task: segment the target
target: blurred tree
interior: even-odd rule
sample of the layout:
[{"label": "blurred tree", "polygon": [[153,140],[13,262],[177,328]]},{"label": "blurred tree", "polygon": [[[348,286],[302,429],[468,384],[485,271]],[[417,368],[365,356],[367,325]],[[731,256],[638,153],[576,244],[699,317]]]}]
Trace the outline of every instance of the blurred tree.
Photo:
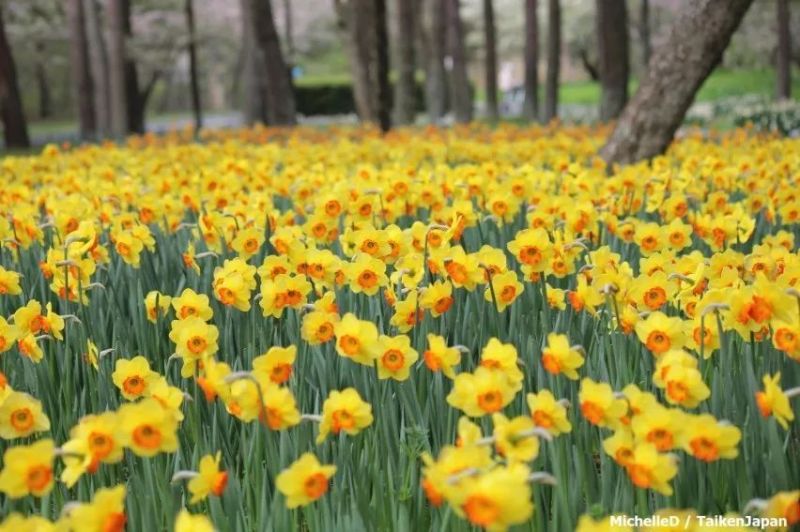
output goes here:
[{"label": "blurred tree", "polygon": [[423,47],[425,51],[425,94],[426,106],[430,122],[435,124],[440,122],[446,111],[447,99],[447,82],[444,61],[446,42],[445,9],[444,0],[422,0],[424,13],[423,33]]},{"label": "blurred tree", "polygon": [[90,56],[90,69],[93,87],[92,94],[94,98],[93,107],[95,115],[95,123],[99,137],[108,137],[111,133],[110,87],[107,52],[104,36],[101,30],[99,7],[94,0],[83,0],[83,4],[88,48]]},{"label": "blurred tree", "polygon": [[197,134],[202,127],[202,109],[200,96],[196,47],[196,36],[193,0],[185,0],[185,13],[188,37],[187,46],[187,51],[189,59],[190,91],[194,121],[195,134]]},{"label": "blurred tree", "polygon": [[416,38],[416,18],[414,14],[415,0],[396,0],[397,13],[396,20],[395,42],[397,71],[397,79],[395,84],[394,101],[394,109],[395,121],[399,124],[406,124],[413,123],[416,111],[415,69],[414,46]]},{"label": "blurred tree", "polygon": [[266,101],[266,108],[268,123],[272,125],[293,125],[296,121],[295,103],[292,85],[291,73],[284,58],[273,15],[271,0],[252,0],[251,11],[255,37],[263,54],[263,65],[267,80]]},{"label": "blurred tree", "polygon": [[140,91],[137,63],[137,59],[129,45],[133,38],[131,18],[131,0],[121,0],[121,18],[123,37],[123,60],[125,91],[125,102],[127,129],[128,133],[142,134],[145,130],[145,109],[149,91],[145,93]]},{"label": "blurred tree", "polygon": [[373,84],[373,80],[377,78],[371,75],[371,70],[374,66],[372,59],[372,50],[374,46],[374,29],[371,24],[374,19],[374,3],[370,0],[334,0],[339,28],[342,33],[351,74],[353,92],[357,114],[362,121],[377,122],[378,118],[377,89]]},{"label": "blurred tree", "polygon": [[13,58],[11,48],[6,36],[2,8],[0,3],[0,117],[4,126],[4,141],[7,148],[27,148],[30,144],[25,116],[19,91],[16,69]]},{"label": "blurred tree", "polygon": [[373,59],[375,66],[373,71],[375,78],[374,83],[377,88],[378,114],[378,123],[383,132],[389,131],[391,124],[391,93],[389,77],[389,50],[386,0],[375,0],[374,20],[372,25],[375,36],[375,46],[373,50]]},{"label": "blurred tree", "polygon": [[598,67],[601,85],[601,97],[599,117],[601,121],[607,121],[618,117],[627,102],[628,96],[629,56],[626,0],[596,0],[596,27],[598,58]]},{"label": "blurred tree", "polygon": [[286,52],[287,63],[291,65],[294,61],[295,51],[293,29],[293,22],[291,2],[290,0],[283,0],[284,30],[284,37]]},{"label": "blurred tree", "polygon": [[70,32],[70,68],[72,87],[75,99],[79,129],[79,135],[82,140],[86,140],[96,137],[96,125],[93,107],[94,103],[94,89],[92,81],[84,12],[82,0],[68,0],[66,7]]},{"label": "blurred tree", "polygon": [[639,25],[639,35],[641,43],[642,73],[647,71],[651,53],[651,42],[650,19],[650,4],[649,0],[640,0]]},{"label": "blurred tree", "polygon": [[525,95],[523,109],[523,115],[526,120],[535,120],[538,115],[538,68],[539,54],[538,31],[538,21],[537,12],[538,4],[537,0],[525,0],[525,10],[524,14],[525,24],[525,49],[524,53],[525,63],[525,73],[524,83]]},{"label": "blurred tree", "polygon": [[451,102],[456,122],[467,123],[472,120],[473,112],[472,95],[467,73],[466,54],[464,36],[464,29],[460,13],[460,0],[445,0],[447,7],[447,26],[449,46],[449,54],[451,59],[450,88]]},{"label": "blurred tree", "polygon": [[242,66],[242,88],[243,112],[245,121],[248,125],[267,122],[266,106],[264,95],[266,91],[266,81],[261,66],[263,62],[262,53],[254,36],[251,8],[251,0],[241,0],[242,38],[241,58]]},{"label": "blurred tree", "polygon": [[728,0],[725,4],[725,9],[721,9],[718,0],[697,0],[684,5],[673,24],[668,37],[655,51],[651,59],[648,71],[632,100],[626,106],[606,144],[600,153],[608,163],[629,163],[652,157],[664,152],[670,143],[698,89],[721,59],[724,51],[753,0]]},{"label": "blurred tree", "polygon": [[487,113],[487,118],[491,121],[496,121],[499,115],[498,106],[497,65],[497,51],[495,18],[493,0],[483,0],[483,11],[485,54],[485,82]]},{"label": "blurred tree", "polygon": [[790,13],[789,0],[777,0],[777,43],[776,66],[776,95],[779,100],[791,98],[791,43],[790,22],[791,18]]},{"label": "blurred tree", "polygon": [[560,0],[549,0],[548,5],[548,27],[547,50],[547,69],[545,93],[545,103],[543,119],[544,122],[549,122],[557,116],[559,79],[560,75],[561,47],[561,11]]},{"label": "blurred tree", "polygon": [[35,63],[34,68],[38,91],[38,118],[49,118],[52,114],[52,104],[49,84],[48,82],[46,62],[48,58],[43,41],[37,41],[34,46],[35,48]]},{"label": "blurred tree", "polygon": [[110,122],[110,131],[113,136],[119,139],[125,136],[129,130],[128,99],[126,77],[124,17],[126,0],[107,0],[108,62],[109,84]]}]

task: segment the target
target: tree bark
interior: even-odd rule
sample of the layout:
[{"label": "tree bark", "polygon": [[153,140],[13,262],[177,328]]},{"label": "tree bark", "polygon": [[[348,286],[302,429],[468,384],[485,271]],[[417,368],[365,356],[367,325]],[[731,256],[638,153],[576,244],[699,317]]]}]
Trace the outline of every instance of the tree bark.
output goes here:
[{"label": "tree bark", "polygon": [[25,116],[18,85],[16,69],[9,43],[6,36],[3,18],[0,9],[0,118],[4,126],[4,140],[6,148],[28,148],[30,144]]},{"label": "tree bark", "polygon": [[284,58],[274,20],[271,0],[253,0],[252,9],[254,28],[254,33],[263,54],[263,64],[267,79],[266,103],[268,123],[275,125],[292,125],[296,123],[294,94],[292,85],[291,74]]},{"label": "tree bark", "polygon": [[98,137],[106,137],[111,135],[110,87],[107,52],[104,35],[101,30],[100,17],[95,0],[83,0],[83,4],[88,48],[90,59],[90,69],[93,87],[92,93],[94,97],[93,106],[93,111],[95,115],[95,123]]},{"label": "tree bark", "polygon": [[118,139],[124,138],[128,131],[128,104],[125,67],[125,52],[123,0],[107,0],[108,55],[109,82],[110,96],[110,116],[111,134]]},{"label": "tree bark", "polygon": [[292,9],[290,0],[283,0],[284,30],[284,38],[285,42],[287,63],[292,65],[295,53],[294,46],[293,23]]},{"label": "tree bark", "polygon": [[525,72],[524,87],[525,93],[523,109],[523,117],[527,120],[531,121],[536,119],[538,115],[538,64],[539,60],[538,25],[538,19],[537,12],[538,4],[537,0],[525,0],[525,50],[524,54],[525,60]]},{"label": "tree bark", "polygon": [[[140,90],[139,86],[138,71],[135,59],[129,51],[126,44],[123,48],[125,83],[126,109],[128,133],[142,134],[145,132],[145,112],[147,99]],[[123,43],[127,43],[133,36],[131,20],[131,0],[122,0],[122,26],[124,39]]]},{"label": "tree bark", "polygon": [[426,73],[425,86],[425,102],[430,122],[435,124],[439,123],[446,112],[447,102],[447,80],[444,61],[446,42],[445,9],[444,0],[423,0],[423,7],[425,12],[423,37],[426,54],[425,69]]},{"label": "tree bark", "polygon": [[394,110],[395,122],[399,124],[406,124],[413,123],[416,110],[416,98],[414,45],[416,38],[414,8],[415,0],[396,0],[397,11],[396,48],[397,79],[395,84],[394,101]]},{"label": "tree bark", "polygon": [[456,122],[461,123],[468,123],[472,120],[473,110],[471,90],[467,73],[466,55],[463,23],[460,16],[460,0],[445,0],[447,4],[447,21],[449,53],[452,60],[452,69],[450,73],[450,90],[452,106]]},{"label": "tree bark", "polygon": [[649,0],[640,0],[639,32],[640,36],[642,51],[642,73],[647,71],[651,54],[650,12],[649,5]]},{"label": "tree bark", "polygon": [[545,104],[543,118],[543,122],[549,122],[557,116],[559,82],[560,72],[561,38],[561,11],[560,0],[549,0],[548,5],[548,27],[547,50],[547,68],[545,92]]},{"label": "tree bark", "polygon": [[73,95],[76,103],[79,126],[79,135],[82,140],[87,140],[94,137],[96,133],[96,123],[93,109],[94,101],[94,89],[91,76],[89,53],[83,5],[81,0],[69,0],[66,7],[70,32],[70,69]]},{"label": "tree bark", "polygon": [[254,26],[252,18],[251,0],[241,0],[240,4],[242,17],[242,91],[243,111],[245,122],[249,125],[261,122],[266,124],[267,118],[265,101],[266,85],[262,67],[263,59],[260,49],[254,35]]},{"label": "tree bark", "polygon": [[37,42],[36,45],[35,75],[38,93],[38,114],[39,118],[49,118],[52,114],[52,99],[49,85],[47,77],[47,69],[45,65],[45,52],[43,42]]},{"label": "tree bark", "polygon": [[598,58],[598,63],[601,86],[600,120],[605,122],[617,118],[627,102],[628,96],[629,56],[626,0],[596,0],[596,10]]},{"label": "tree bark", "polygon": [[202,127],[202,110],[200,97],[197,60],[196,47],[196,37],[193,0],[185,0],[185,12],[188,35],[188,41],[187,50],[189,58],[190,84],[190,89],[195,129],[196,135]]},{"label": "tree bark", "polygon": [[753,0],[727,0],[723,10],[718,0],[695,0],[684,5],[674,21],[667,40],[655,50],[648,71],[637,92],[625,108],[601,153],[606,162],[623,164],[653,157],[664,152],[670,143],[697,91],[716,65],[720,62],[723,53],[735,31]]},{"label": "tree bark", "polygon": [[491,121],[495,121],[499,118],[498,101],[497,70],[497,52],[495,18],[493,0],[483,0],[484,35],[485,43],[485,82],[487,113],[487,118]]},{"label": "tree bark", "polygon": [[790,13],[789,0],[777,0],[777,32],[776,91],[776,95],[779,100],[787,99],[791,98],[791,45],[790,22]]},{"label": "tree bark", "polygon": [[374,5],[372,0],[334,0],[339,28],[343,38],[351,74],[354,102],[359,119],[366,122],[378,122],[377,98],[372,81],[371,69],[374,32],[371,26],[374,15]]},{"label": "tree bark", "polygon": [[380,127],[383,132],[387,132],[391,127],[391,90],[389,78],[389,47],[387,21],[387,11],[386,0],[374,0],[375,4],[373,25],[375,35],[374,64],[373,74],[375,78],[374,83],[377,89],[377,99],[378,121]]}]

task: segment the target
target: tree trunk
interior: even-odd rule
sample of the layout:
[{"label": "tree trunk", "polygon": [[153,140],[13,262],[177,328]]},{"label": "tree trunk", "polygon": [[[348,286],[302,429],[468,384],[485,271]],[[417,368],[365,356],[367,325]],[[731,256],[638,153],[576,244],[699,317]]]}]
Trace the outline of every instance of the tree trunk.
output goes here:
[{"label": "tree trunk", "polygon": [[374,15],[374,4],[372,0],[334,0],[336,9],[338,25],[343,38],[351,74],[354,101],[357,114],[362,121],[369,122],[377,122],[377,96],[372,85],[371,67],[371,59],[374,33],[371,26]]},{"label": "tree trunk", "polygon": [[444,62],[446,43],[445,9],[444,0],[423,0],[423,7],[425,12],[423,37],[426,52],[425,71],[426,69],[425,90],[426,106],[430,122],[435,124],[440,122],[446,112],[447,100],[446,72]]},{"label": "tree trunk", "polygon": [[628,34],[626,0],[596,0],[597,41],[598,51],[598,63],[601,86],[600,120],[605,122],[614,119],[619,116],[628,99],[629,55],[628,48]]},{"label": "tree trunk", "polygon": [[623,112],[613,132],[600,153],[608,163],[629,163],[653,157],[664,152],[671,141],[697,91],[719,61],[733,34],[753,0],[729,0],[725,2],[725,9],[721,9],[719,0],[696,0],[684,5],[674,21],[667,40],[655,50],[647,73],[638,90]]},{"label": "tree trunk", "polygon": [[460,0],[447,0],[447,25],[449,41],[449,53],[452,60],[452,67],[450,78],[450,88],[451,100],[456,122],[461,123],[467,123],[472,120],[473,110],[471,90],[467,73],[466,54],[465,47],[464,30],[459,11]]},{"label": "tree trunk", "polygon": [[639,29],[642,51],[642,78],[647,70],[651,54],[650,14],[649,5],[649,0],[640,0],[640,12]]},{"label": "tree trunk", "polygon": [[375,4],[374,17],[372,25],[375,34],[374,61],[374,84],[377,89],[377,100],[378,122],[382,131],[387,132],[391,127],[391,90],[389,78],[389,46],[388,37],[386,0],[374,0]]},{"label": "tree trunk", "polygon": [[483,0],[484,35],[485,43],[485,82],[487,113],[487,118],[491,121],[496,121],[499,115],[498,104],[497,69],[497,54],[496,37],[495,18],[493,0]]},{"label": "tree trunk", "polygon": [[538,114],[538,70],[539,54],[538,31],[538,21],[537,12],[538,4],[537,0],[525,0],[525,50],[524,54],[525,60],[525,74],[524,87],[525,93],[523,111],[523,116],[527,121],[535,120]]},{"label": "tree trunk", "polygon": [[263,62],[260,49],[254,35],[254,26],[252,18],[251,0],[241,0],[240,4],[242,16],[242,87],[243,113],[246,124],[250,125],[261,122],[266,124],[267,120],[265,101],[266,85],[261,66]]},{"label": "tree trunk", "polygon": [[125,45],[123,4],[124,0],[108,0],[107,5],[108,51],[108,59],[110,98],[110,116],[111,134],[118,139],[124,138],[128,131],[128,105],[125,65]]},{"label": "tree trunk", "polygon": [[94,112],[92,107],[94,103],[94,94],[91,76],[89,54],[82,0],[69,0],[66,6],[70,33],[70,68],[73,96],[76,103],[80,138],[86,140],[94,137],[96,133],[96,125]]},{"label": "tree trunk", "polygon": [[543,119],[544,122],[549,122],[557,116],[559,80],[560,72],[561,37],[561,11],[560,0],[549,0],[548,5],[548,27],[547,50],[547,68],[545,92],[545,103]]},{"label": "tree trunk", "polygon": [[45,65],[46,60],[44,46],[42,42],[37,42],[35,46],[36,50],[36,57],[34,69],[38,93],[38,114],[39,118],[49,118],[52,114],[52,100],[47,75],[47,69]]},{"label": "tree trunk", "polygon": [[185,0],[185,12],[188,35],[188,41],[187,50],[189,58],[190,82],[190,90],[195,128],[196,135],[202,127],[202,110],[200,97],[196,48],[196,37],[193,0]]},{"label": "tree trunk", "polygon": [[[124,60],[126,108],[128,133],[143,134],[145,130],[145,118],[146,98],[139,89],[139,84],[137,67],[135,59],[130,53],[126,44],[123,48]],[[124,39],[124,43],[133,38],[131,19],[131,0],[122,0],[122,23]]]},{"label": "tree trunk", "polygon": [[399,124],[406,124],[413,123],[416,110],[415,71],[414,45],[416,38],[415,31],[414,0],[397,0],[396,52],[397,76],[394,95],[394,109],[395,121]]},{"label": "tree trunk", "polygon": [[266,103],[268,123],[275,125],[291,125],[296,123],[295,108],[295,103],[291,78],[291,74],[284,59],[274,21],[271,0],[251,0],[255,37],[258,42],[263,54],[263,64],[267,79]]},{"label": "tree trunk", "polygon": [[100,18],[97,5],[94,0],[83,0],[83,4],[86,28],[87,42],[90,58],[90,69],[93,86],[92,94],[94,98],[92,107],[95,115],[95,123],[98,137],[103,138],[111,135],[110,87],[107,52],[104,36],[101,30]]},{"label": "tree trunk", "polygon": [[287,63],[292,65],[295,53],[294,46],[293,21],[291,4],[290,0],[283,0],[284,30],[284,35],[286,50]]},{"label": "tree trunk", "polygon": [[4,23],[2,16],[2,10],[0,10],[0,118],[4,126],[4,140],[6,148],[26,148],[30,146],[30,140],[28,134],[26,121],[19,90],[16,70],[9,42],[6,37]]},{"label": "tree trunk", "polygon": [[791,45],[790,22],[790,13],[789,0],[777,0],[777,46],[776,79],[777,83],[776,88],[776,95],[779,100],[787,99],[791,98]]}]

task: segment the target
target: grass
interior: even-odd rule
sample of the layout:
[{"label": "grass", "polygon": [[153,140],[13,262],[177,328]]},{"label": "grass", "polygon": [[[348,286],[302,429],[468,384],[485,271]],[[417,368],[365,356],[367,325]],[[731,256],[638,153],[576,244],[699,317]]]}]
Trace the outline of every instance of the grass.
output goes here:
[{"label": "grass", "polygon": [[[735,70],[717,69],[712,73],[699,90],[695,102],[711,102],[726,98],[748,95],[761,95],[768,98],[773,96],[775,89],[774,70]],[[598,103],[600,98],[600,88],[599,83],[590,81],[568,82],[561,86],[559,92],[560,103],[567,104],[593,105]],[[800,98],[800,69],[793,74],[792,93],[794,98]],[[629,94],[633,95],[638,85],[638,80],[632,80],[629,86]]]}]

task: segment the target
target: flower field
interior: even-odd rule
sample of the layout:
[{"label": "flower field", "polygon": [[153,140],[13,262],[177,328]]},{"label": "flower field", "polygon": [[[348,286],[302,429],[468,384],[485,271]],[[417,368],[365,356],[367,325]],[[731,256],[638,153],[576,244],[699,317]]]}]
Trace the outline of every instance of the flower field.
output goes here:
[{"label": "flower field", "polygon": [[794,415],[800,393],[800,142],[737,130],[722,134],[688,134],[653,162],[609,170],[597,155],[607,131],[599,127],[472,128],[398,130],[384,137],[370,129],[256,129],[209,133],[198,143],[180,134],[129,139],[127,144],[44,149],[40,155],[0,159],[0,504],[0,530],[356,531],[361,530],[632,530],[609,516],[680,516],[681,530],[708,530],[695,515],[753,516],[753,524],[785,530],[800,522],[800,431]]}]

